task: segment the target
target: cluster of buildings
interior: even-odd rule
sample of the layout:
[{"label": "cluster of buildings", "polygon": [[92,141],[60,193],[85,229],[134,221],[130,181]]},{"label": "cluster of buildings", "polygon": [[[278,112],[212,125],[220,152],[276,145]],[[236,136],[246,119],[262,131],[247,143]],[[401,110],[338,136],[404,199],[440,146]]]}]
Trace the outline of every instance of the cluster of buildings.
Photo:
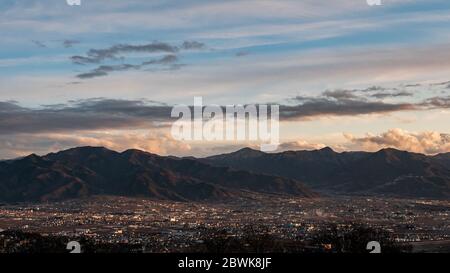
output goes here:
[{"label": "cluster of buildings", "polygon": [[414,243],[433,242],[450,242],[450,202],[440,200],[414,200],[366,197],[350,197],[305,199],[260,195],[256,195],[252,198],[223,203],[190,203],[119,197],[99,197],[54,203],[5,205],[0,206],[0,233],[4,230],[17,230],[49,236],[58,236],[72,238],[86,238],[93,241],[113,244],[117,243],[142,245],[148,249],[164,252],[187,248],[193,244],[202,242],[208,230],[223,231],[234,236],[239,236],[246,227],[255,227],[265,233],[280,239],[308,240],[309,236],[332,225],[339,225],[351,223],[360,223],[370,227],[381,228],[394,234],[397,241]]}]

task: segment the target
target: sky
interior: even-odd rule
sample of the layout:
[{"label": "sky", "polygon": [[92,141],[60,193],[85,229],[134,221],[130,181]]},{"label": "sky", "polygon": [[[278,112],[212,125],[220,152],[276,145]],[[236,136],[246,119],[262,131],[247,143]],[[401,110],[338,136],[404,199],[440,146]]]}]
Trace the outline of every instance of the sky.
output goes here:
[{"label": "sky", "polygon": [[177,104],[192,105],[195,96],[202,96],[204,104],[280,104],[280,150],[312,150],[328,146],[337,151],[374,151],[387,147],[427,154],[450,152],[450,0],[382,0],[381,6],[369,6],[365,0],[195,0],[82,0],[80,6],[68,6],[65,0],[1,0],[0,9],[0,159],[19,157],[32,153],[43,154],[77,146],[103,146],[120,151],[135,148],[163,155],[203,156],[233,151],[245,146],[256,146],[251,142],[229,142],[179,141],[170,135],[170,109]]}]

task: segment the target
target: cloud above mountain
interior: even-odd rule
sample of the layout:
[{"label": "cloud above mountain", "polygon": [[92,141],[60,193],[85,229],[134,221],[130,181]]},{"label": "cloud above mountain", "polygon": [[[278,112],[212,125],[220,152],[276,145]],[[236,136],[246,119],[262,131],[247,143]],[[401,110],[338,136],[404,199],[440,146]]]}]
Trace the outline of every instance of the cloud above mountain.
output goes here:
[{"label": "cloud above mountain", "polygon": [[123,151],[129,149],[138,149],[161,155],[182,154],[190,154],[192,148],[189,144],[178,141],[172,138],[169,134],[156,130],[154,131],[132,131],[126,132],[122,131],[104,132],[91,132],[87,134],[81,134],[73,132],[57,133],[18,134],[13,136],[9,135],[4,135],[0,136],[0,149],[1,159],[9,159],[28,155],[34,153],[39,154],[43,154],[73,147],[86,146],[100,146],[119,151]]},{"label": "cloud above mountain", "polygon": [[37,109],[22,107],[13,102],[0,102],[0,134],[34,133],[88,130],[99,130],[135,128],[150,128],[161,125],[170,120],[170,114],[172,107],[159,103],[143,100],[121,100],[96,98],[98,99],[91,99],[71,101],[66,104],[50,105],[45,105]]},{"label": "cloud above mountain", "polygon": [[384,148],[390,147],[413,152],[428,154],[433,154],[450,152],[450,134],[446,134],[433,131],[417,132],[417,133],[395,128],[396,129],[391,129],[386,132],[379,134],[366,134],[366,136],[358,137],[348,133],[343,135],[351,142],[350,146],[354,149],[358,149],[371,151],[375,151]]},{"label": "cloud above mountain", "polygon": [[354,99],[344,98],[340,97],[331,99],[326,97],[297,97],[293,99],[299,103],[292,105],[284,105],[280,106],[280,115],[282,119],[290,120],[305,119],[322,116],[344,116],[370,114],[380,114],[401,111],[406,111],[419,110],[419,105],[411,103],[387,103],[380,101],[370,101],[362,99]]},{"label": "cloud above mountain", "polygon": [[[163,103],[144,99],[134,100],[102,98],[92,98],[88,99],[72,100],[62,104],[44,105],[37,107],[24,107],[14,101],[0,101],[0,134],[31,133],[92,130],[151,128],[169,126],[175,119],[171,118],[171,112],[174,104]],[[424,111],[450,108],[450,98],[446,95],[429,97],[415,102],[386,102],[369,94],[365,96],[359,94],[353,90],[337,90],[333,91],[325,91],[319,96],[298,96],[279,103],[267,103],[280,105],[280,121],[311,121],[325,116],[334,117],[388,114],[415,111]],[[123,65],[119,67],[113,66],[104,66],[88,73],[101,75],[112,71],[135,68]],[[164,63],[176,60],[174,56],[168,55],[160,59],[156,59],[150,62]],[[90,77],[87,73],[82,77]],[[380,88],[373,88],[373,90],[380,90]]]}]

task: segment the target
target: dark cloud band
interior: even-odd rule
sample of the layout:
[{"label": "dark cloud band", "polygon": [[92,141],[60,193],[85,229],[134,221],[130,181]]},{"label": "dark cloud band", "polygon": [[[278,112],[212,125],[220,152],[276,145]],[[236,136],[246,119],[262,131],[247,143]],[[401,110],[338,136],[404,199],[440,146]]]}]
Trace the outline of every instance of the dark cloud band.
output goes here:
[{"label": "dark cloud band", "polygon": [[[66,104],[46,105],[38,109],[27,108],[19,106],[17,102],[11,101],[0,102],[0,134],[33,133],[80,130],[94,130],[103,129],[140,128],[147,129],[157,126],[168,126],[175,120],[171,118],[172,106],[145,100],[124,100],[100,98],[70,101]],[[415,111],[450,108],[450,97],[446,96],[429,98],[417,103],[388,103],[376,100],[349,96],[346,92],[334,93],[329,92],[317,97],[298,97],[291,99],[291,104],[280,104],[280,120],[296,120],[309,119],[324,116],[350,116],[370,114],[378,114],[403,111]],[[106,73],[112,68],[105,69]]]},{"label": "dark cloud band", "polygon": [[171,107],[161,104],[154,104],[145,101],[104,99],[91,99],[87,100],[72,101],[68,104],[60,105],[48,105],[38,109],[34,109],[21,107],[13,102],[0,102],[0,134],[33,133],[78,130],[116,129],[125,128],[148,128],[155,125],[155,123],[163,123],[169,120],[170,117]]}]

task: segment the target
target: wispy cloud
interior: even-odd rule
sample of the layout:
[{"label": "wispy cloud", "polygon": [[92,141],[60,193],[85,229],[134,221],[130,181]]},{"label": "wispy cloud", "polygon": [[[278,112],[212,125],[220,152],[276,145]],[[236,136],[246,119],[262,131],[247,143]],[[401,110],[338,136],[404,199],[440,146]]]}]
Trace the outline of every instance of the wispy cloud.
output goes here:
[{"label": "wispy cloud", "polygon": [[43,43],[43,42],[35,40],[31,41],[38,47],[42,48],[46,48],[47,47],[46,44]]},{"label": "wispy cloud", "polygon": [[370,96],[380,99],[391,97],[410,97],[414,95],[412,92],[400,91],[396,92],[381,92],[373,94]]},{"label": "wispy cloud", "polygon": [[112,47],[101,49],[91,49],[83,56],[75,55],[70,58],[73,63],[81,65],[105,63],[105,61],[112,60],[126,60],[124,54],[137,53],[163,53],[168,54],[159,58],[155,58],[136,64],[120,64],[102,65],[88,72],[77,74],[78,79],[89,79],[97,77],[107,76],[111,72],[119,71],[138,70],[146,66],[153,65],[161,65],[165,66],[170,65],[171,68],[179,68],[181,64],[176,63],[179,58],[176,54],[182,50],[201,50],[206,48],[205,44],[197,41],[185,41],[179,46],[169,44],[160,42],[153,42],[148,44],[140,45],[121,44],[110,46]]},{"label": "wispy cloud", "polygon": [[70,48],[76,44],[78,44],[81,42],[77,40],[64,40],[63,42],[63,46],[66,48]]},{"label": "wispy cloud", "polygon": [[177,52],[179,50],[178,47],[173,46],[169,44],[160,42],[153,42],[149,44],[139,45],[135,45],[121,44],[112,46],[108,48],[102,49],[90,49],[86,54],[86,56],[72,56],[71,58],[74,63],[78,64],[99,63],[105,60],[112,59],[114,60],[119,58],[117,55],[127,53],[152,53],[156,52],[173,53]]},{"label": "wispy cloud", "polygon": [[157,52],[168,53],[174,54],[181,50],[179,49],[190,50],[197,50],[205,48],[205,44],[195,41],[186,41],[180,46],[172,45],[167,43],[159,42],[153,42],[148,44],[138,45],[122,44],[114,45],[108,48],[102,49],[90,49],[86,54],[86,56],[72,56],[71,59],[75,64],[87,64],[94,63],[94,64],[102,62],[106,60],[116,60],[121,58],[120,54],[138,53],[153,53]]},{"label": "wispy cloud", "polygon": [[110,65],[102,65],[86,73],[77,74],[77,78],[82,79],[87,79],[104,76],[107,76],[109,73],[117,71],[139,70],[145,66],[154,65],[174,65],[178,58],[176,55],[167,55],[160,58],[147,61],[141,63],[137,65],[128,64]]},{"label": "wispy cloud", "polygon": [[204,49],[206,47],[205,44],[197,41],[185,41],[181,46],[182,49],[189,50],[195,50]]}]

